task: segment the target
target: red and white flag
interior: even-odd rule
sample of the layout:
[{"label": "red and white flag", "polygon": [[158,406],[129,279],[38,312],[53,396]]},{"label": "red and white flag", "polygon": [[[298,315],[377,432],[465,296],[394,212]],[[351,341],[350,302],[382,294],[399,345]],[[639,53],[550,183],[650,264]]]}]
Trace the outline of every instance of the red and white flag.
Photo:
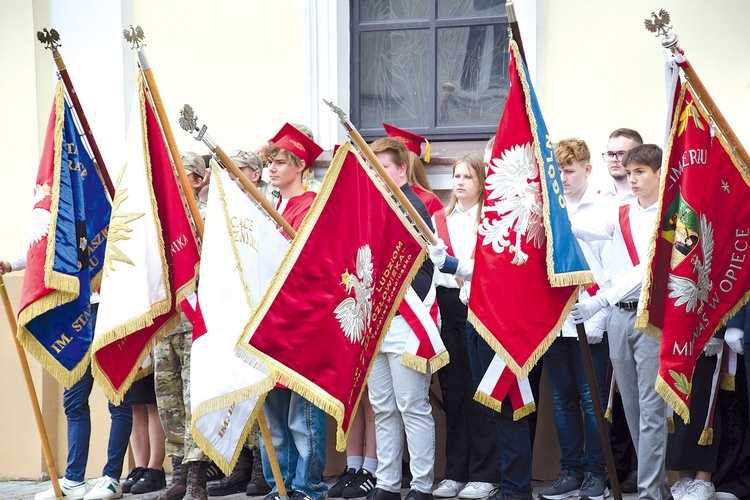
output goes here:
[{"label": "red and white flag", "polygon": [[206,327],[206,334],[194,335],[191,354],[191,388],[192,434],[196,442],[211,459],[228,475],[233,469],[242,447],[260,408],[259,401],[274,385],[266,373],[257,368],[258,362],[252,365],[244,362],[235,355],[235,346],[252,313],[256,309],[290,244],[271,219],[238,187],[225,170],[214,168],[209,192],[201,259],[201,274],[199,287],[200,307]]},{"label": "red and white flag", "polygon": [[513,409],[513,419],[517,420],[535,411],[536,406],[528,377],[520,379],[510,370],[500,356],[496,354],[493,358],[478,387],[474,396],[475,400],[500,413],[504,399],[508,396]]},{"label": "red and white flag", "polygon": [[277,275],[238,343],[238,355],[245,357],[249,354],[267,365],[274,380],[289,387],[332,416],[337,422],[337,448],[343,451],[348,432],[375,356],[399,304],[426,255],[423,241],[392,199],[392,193],[348,143],[337,150],[319,192],[280,267]]},{"label": "red and white flag", "polygon": [[449,355],[440,335],[440,327],[439,310],[436,298],[436,290],[431,286],[424,300],[421,300],[415,290],[411,286],[398,309],[404,319],[411,329],[402,358],[402,364],[422,373],[427,373],[427,367],[432,374],[449,363]]},{"label": "red and white flag", "polygon": [[116,176],[116,193],[113,202],[101,290],[101,296],[92,351],[92,371],[95,378],[111,401],[119,403],[134,380],[154,341],[158,341],[176,327],[180,319],[178,303],[194,292],[199,260],[199,250],[178,185],[175,172],[164,140],[162,130],[148,96],[139,72],[127,140],[127,162]]}]

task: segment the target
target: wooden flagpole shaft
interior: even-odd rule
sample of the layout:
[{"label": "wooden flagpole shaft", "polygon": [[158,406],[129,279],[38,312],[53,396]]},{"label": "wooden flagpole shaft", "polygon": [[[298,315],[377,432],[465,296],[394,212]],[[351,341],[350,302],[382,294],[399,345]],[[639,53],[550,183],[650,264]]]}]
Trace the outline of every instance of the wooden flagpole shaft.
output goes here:
[{"label": "wooden flagpole shaft", "polygon": [[74,87],[70,78],[64,62],[61,55],[57,49],[52,46],[53,59],[58,69],[58,72],[65,86],[72,105],[82,128],[86,139],[90,147],[100,174],[103,180],[111,198],[114,198],[115,192],[114,186],[105,165],[92,131],[86,118]]},{"label": "wooden flagpole shaft", "polygon": [[[710,117],[725,137],[730,147],[734,150],[736,158],[743,163],[746,170],[750,168],[750,157],[708,92],[691,64],[686,57],[684,62],[678,63],[686,78],[693,88],[695,97],[702,102]],[[684,52],[679,46],[679,37],[670,31],[672,27],[669,23],[671,18],[666,10],[661,9],[658,15],[652,11],[652,19],[645,19],[645,25],[647,30],[659,36],[663,36],[661,43],[662,47],[668,50],[673,54],[684,56]]]},{"label": "wooden flagpole shaft", "polygon": [[263,437],[266,450],[272,470],[277,489],[279,494],[280,500],[287,500],[288,498],[286,489],[276,453],[272,441],[269,428],[262,408],[258,415],[257,420]]},{"label": "wooden flagpole shaft", "polygon": [[296,232],[292,227],[282,216],[270,202],[246,176],[242,172],[218,144],[211,152],[215,153],[221,162],[237,179],[246,191],[260,204],[263,209],[286,234],[292,239],[296,236]]},{"label": "wooden flagpole shaft", "polygon": [[711,118],[725,137],[729,145],[734,151],[738,159],[743,163],[746,170],[750,168],[750,157],[747,152],[712,98],[698,76],[695,70],[689,62],[680,65],[687,80],[693,88],[696,95],[695,97],[701,101],[708,112]]},{"label": "wooden flagpole shaft", "polygon": [[611,491],[615,500],[622,500],[622,494],[618,477],[617,476],[616,467],[607,430],[598,386],[593,366],[590,349],[586,335],[584,324],[577,324],[576,327],[583,363],[585,375],[589,386],[589,390],[592,401],[599,437],[604,454],[608,473],[610,480]]},{"label": "wooden flagpole shaft", "polygon": [[0,293],[19,359],[21,365],[32,406],[38,430],[42,443],[43,450],[54,492],[57,498],[62,498],[62,494],[55,464],[40,407],[37,399],[33,380],[25,353],[16,336],[17,328],[16,318],[12,308],[2,276],[0,276]]},{"label": "wooden flagpole shaft", "polygon": [[241,171],[231,159],[207,132],[207,126],[199,128],[196,122],[197,118],[194,114],[192,107],[186,104],[181,112],[183,116],[180,120],[180,125],[186,132],[191,133],[198,132],[194,139],[203,142],[219,159],[223,166],[229,170],[237,179],[243,187],[273,220],[292,240],[297,233],[275,208],[257,188]]},{"label": "wooden flagpole shaft", "polygon": [[192,188],[183,165],[177,145],[166,113],[163,104],[154,76],[145,53],[142,48],[138,48],[137,53],[140,67],[145,79],[164,133],[185,197],[195,225],[197,236],[201,241],[203,237],[204,226]]},{"label": "wooden flagpole shaft", "polygon": [[424,236],[432,245],[437,244],[437,239],[434,233],[429,228],[413,206],[387,172],[380,161],[358,131],[346,116],[342,110],[329,101],[323,100],[334,112],[338,114],[341,122],[348,132],[353,142],[364,155],[367,160],[375,169],[392,192],[395,197]]},{"label": "wooden flagpole shaft", "polygon": [[511,32],[513,38],[516,42],[519,52],[521,56],[524,61],[526,59],[520,32],[520,30],[515,13],[513,0],[506,0],[506,11]]}]

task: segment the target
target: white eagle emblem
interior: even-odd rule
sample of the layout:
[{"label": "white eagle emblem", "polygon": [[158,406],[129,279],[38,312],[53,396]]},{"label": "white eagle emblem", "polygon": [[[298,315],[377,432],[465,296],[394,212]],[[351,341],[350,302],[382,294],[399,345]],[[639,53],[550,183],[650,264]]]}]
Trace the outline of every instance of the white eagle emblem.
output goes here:
[{"label": "white eagle emblem", "polygon": [[372,260],[372,251],[368,244],[358,248],[356,260],[356,276],[349,273],[348,268],[342,276],[341,284],[345,286],[348,294],[353,287],[356,295],[345,299],[335,308],[334,312],[344,334],[353,343],[361,343],[364,333],[369,327],[372,311],[372,296],[374,289],[373,277],[374,267]]},{"label": "white eagle emblem", "polygon": [[[491,244],[494,251],[501,254],[507,247],[511,253],[516,253],[511,263],[519,265],[523,264],[528,260],[528,256],[521,248],[522,237],[526,236],[526,243],[532,243],[537,248],[541,247],[544,237],[542,222],[542,204],[540,182],[535,180],[539,174],[531,143],[516,145],[503,152],[500,158],[493,158],[493,172],[486,178],[487,201],[496,200],[493,205],[485,207],[482,222],[477,232],[483,237],[482,245]],[[515,243],[508,238],[511,228],[515,234]],[[488,212],[497,212],[498,218],[487,217]]]},{"label": "white eagle emblem", "polygon": [[[37,207],[32,209],[29,231],[29,244],[34,245],[48,235],[51,219],[51,212],[44,208]],[[51,189],[46,183],[36,186],[33,202],[36,205],[47,197],[51,195]]]},{"label": "white eagle emblem", "polygon": [[698,276],[695,282],[688,278],[674,275],[670,273],[667,288],[671,291],[668,297],[676,299],[675,306],[680,306],[684,304],[688,313],[696,310],[698,314],[702,313],[704,305],[708,300],[708,295],[712,288],[712,283],[709,278],[711,268],[714,245],[713,230],[711,223],[707,222],[705,214],[701,214],[700,222],[701,238],[701,248],[705,262],[701,262],[699,256],[695,255],[691,261]]}]

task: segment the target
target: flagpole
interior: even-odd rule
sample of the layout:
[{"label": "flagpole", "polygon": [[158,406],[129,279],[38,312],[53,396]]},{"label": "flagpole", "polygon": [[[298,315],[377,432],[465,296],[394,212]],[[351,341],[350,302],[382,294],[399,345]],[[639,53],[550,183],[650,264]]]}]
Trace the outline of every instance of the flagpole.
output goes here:
[{"label": "flagpole", "polygon": [[292,227],[258,189],[241,171],[231,159],[207,132],[207,126],[198,127],[197,122],[197,117],[190,105],[186,104],[180,112],[181,116],[179,122],[182,129],[191,134],[198,132],[194,137],[196,141],[201,141],[218,157],[220,161],[239,182],[244,188],[273,220],[277,225],[281,227],[290,239],[295,238],[296,232]]},{"label": "flagpole", "polygon": [[[615,500],[622,500],[622,494],[617,474],[606,425],[600,395],[584,325],[577,323],[576,327],[585,375],[588,383],[600,442],[604,453],[612,494]],[[522,50],[521,37],[516,19],[512,0],[507,0],[506,8],[511,26],[511,35],[519,48],[520,55],[525,62]]]},{"label": "flagpole", "polygon": [[506,11],[508,19],[509,27],[513,38],[516,42],[517,47],[522,59],[525,61],[526,59],[525,53],[522,42],[519,25],[515,14],[514,5],[514,0],[506,0]]},{"label": "flagpole", "polygon": [[131,25],[129,30],[124,30],[124,39],[131,43],[131,49],[136,50],[140,69],[144,77],[162,128],[183,192],[194,223],[199,241],[203,239],[204,224],[195,197],[189,195],[193,190],[181,159],[180,153],[173,134],[154,76],[143,47],[144,34],[139,25],[135,28]]},{"label": "flagpole", "polygon": [[14,342],[21,365],[35,418],[37,427],[42,443],[42,447],[51,481],[56,498],[62,498],[62,494],[60,486],[54,459],[36,393],[28,362],[25,353],[16,336],[17,326],[16,318],[2,276],[0,276],[0,293]]},{"label": "flagpole", "polygon": [[605,457],[613,497],[617,500],[622,500],[622,494],[609,438],[605,421],[603,408],[601,402],[600,391],[597,383],[592,361],[590,349],[586,335],[584,324],[577,324],[576,327],[583,363],[585,373],[591,396],[599,437]]},{"label": "flagpole", "polygon": [[[688,82],[692,87],[694,97],[702,103],[708,114],[710,119],[725,137],[729,146],[735,154],[734,155],[743,165],[746,171],[750,168],[750,157],[747,152],[701,81],[692,65],[685,58],[683,62],[677,62]],[[684,57],[684,51],[678,46],[679,38],[676,34],[668,33],[671,28],[669,13],[663,9],[657,14],[652,12],[652,19],[645,19],[646,30],[656,33],[656,37],[663,35],[661,43],[664,48],[671,51],[672,55],[680,55]]]},{"label": "flagpole", "polygon": [[413,206],[387,172],[377,157],[341,108],[324,99],[322,100],[330,107],[332,111],[338,115],[341,122],[348,132],[353,142],[364,155],[368,162],[372,165],[389,188],[394,196],[427,240],[433,245],[437,244],[437,239],[434,233],[429,228]]},{"label": "flagpole", "polygon": [[114,186],[110,177],[91,129],[84,113],[76,92],[61,55],[57,49],[59,45],[59,34],[55,29],[47,30],[46,28],[41,31],[37,32],[37,37],[40,42],[45,44],[45,48],[50,49],[59,74],[63,82],[75,113],[94,157],[95,163],[109,194],[111,198],[114,198],[115,192]]}]

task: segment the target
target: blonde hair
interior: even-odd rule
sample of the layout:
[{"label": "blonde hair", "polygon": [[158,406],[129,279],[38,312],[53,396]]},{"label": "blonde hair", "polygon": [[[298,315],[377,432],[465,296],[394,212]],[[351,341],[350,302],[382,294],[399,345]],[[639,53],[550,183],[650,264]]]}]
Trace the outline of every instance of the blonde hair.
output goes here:
[{"label": "blonde hair", "polygon": [[554,146],[554,153],[560,168],[570,165],[574,163],[583,161],[589,163],[591,156],[590,151],[587,145],[583,140],[576,138],[570,138],[558,141]]},{"label": "blonde hair", "polygon": [[[476,181],[479,188],[479,194],[478,199],[479,209],[477,210],[476,223],[478,226],[481,222],[481,207],[483,203],[485,190],[484,188],[486,175],[484,162],[482,156],[476,153],[469,153],[456,160],[452,168],[452,175],[455,175],[456,168],[461,163],[467,164],[471,173],[472,170],[476,177]],[[449,215],[455,210],[458,200],[454,192],[452,190],[449,202],[445,209],[446,215]]]}]

